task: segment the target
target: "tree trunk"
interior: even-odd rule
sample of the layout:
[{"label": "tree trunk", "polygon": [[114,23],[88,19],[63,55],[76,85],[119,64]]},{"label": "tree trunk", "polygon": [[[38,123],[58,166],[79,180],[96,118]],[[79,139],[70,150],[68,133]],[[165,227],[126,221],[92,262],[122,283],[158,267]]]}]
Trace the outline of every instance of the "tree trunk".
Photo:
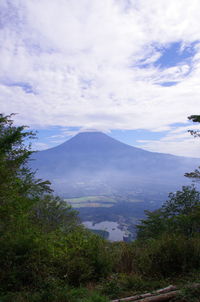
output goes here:
[{"label": "tree trunk", "polygon": [[[168,287],[161,289],[158,290],[151,293],[141,294],[143,295],[137,295],[129,297],[113,300],[110,302],[127,302],[131,301],[140,302],[153,302],[168,301],[172,298],[178,295],[181,291],[176,288],[178,287],[171,285],[168,286]],[[200,287],[200,283],[194,283],[187,287],[191,288],[195,288]]]}]

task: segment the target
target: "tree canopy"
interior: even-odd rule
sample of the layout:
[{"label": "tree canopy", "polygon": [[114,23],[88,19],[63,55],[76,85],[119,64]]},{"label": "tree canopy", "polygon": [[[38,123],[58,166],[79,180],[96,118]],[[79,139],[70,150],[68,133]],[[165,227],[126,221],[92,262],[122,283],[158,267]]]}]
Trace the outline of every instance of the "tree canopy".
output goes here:
[{"label": "tree canopy", "polygon": [[35,178],[35,174],[29,169],[28,164],[29,157],[32,153],[28,140],[35,138],[35,133],[31,131],[28,131],[26,126],[14,126],[12,118],[13,115],[5,116],[1,114],[0,117],[0,202],[1,206],[0,215],[0,231],[8,229],[9,223],[15,227],[17,227],[17,222],[21,221],[26,217],[27,222],[37,218],[37,224],[46,224],[46,229],[48,224],[57,223],[56,226],[63,225],[63,221],[68,219],[68,224],[71,218],[75,219],[75,212],[71,210],[71,208],[59,198],[52,195],[52,191],[50,187],[50,182]]},{"label": "tree canopy", "polygon": [[141,224],[137,225],[138,234],[138,238],[146,239],[151,238],[158,238],[165,233],[171,234],[171,232],[185,235],[190,237],[200,232],[200,192],[192,185],[190,186],[183,186],[182,190],[178,190],[177,192],[169,194],[169,199],[165,202],[161,208],[155,211],[146,211],[147,219],[141,220]]}]

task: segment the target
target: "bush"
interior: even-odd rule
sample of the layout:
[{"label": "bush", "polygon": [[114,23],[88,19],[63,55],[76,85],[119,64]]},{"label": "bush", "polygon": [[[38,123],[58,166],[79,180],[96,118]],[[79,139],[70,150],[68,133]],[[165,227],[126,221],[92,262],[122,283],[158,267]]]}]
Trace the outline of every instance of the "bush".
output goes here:
[{"label": "bush", "polygon": [[180,294],[175,298],[171,301],[178,302],[199,302],[200,300],[199,301],[200,293],[200,288],[196,288],[189,287],[182,289]]},{"label": "bush", "polygon": [[141,250],[140,255],[138,252],[135,262],[137,266],[138,271],[146,275],[150,275],[167,277],[180,274],[191,270],[200,267],[200,237],[193,238],[187,239],[189,238],[179,235],[170,235],[166,234],[159,239],[154,239],[150,240],[145,243],[145,248]]},{"label": "bush", "polygon": [[109,302],[108,298],[107,298],[104,296],[100,295],[96,293],[93,293],[90,297],[86,298],[80,300],[80,302]]},{"label": "bush", "polygon": [[70,285],[77,286],[92,280],[95,281],[107,276],[112,270],[112,256],[109,252],[110,248],[110,243],[106,241],[101,237],[83,229],[80,229],[75,232],[68,234],[64,239],[64,243],[60,247],[55,256],[55,265],[57,268],[59,275],[63,277]]}]

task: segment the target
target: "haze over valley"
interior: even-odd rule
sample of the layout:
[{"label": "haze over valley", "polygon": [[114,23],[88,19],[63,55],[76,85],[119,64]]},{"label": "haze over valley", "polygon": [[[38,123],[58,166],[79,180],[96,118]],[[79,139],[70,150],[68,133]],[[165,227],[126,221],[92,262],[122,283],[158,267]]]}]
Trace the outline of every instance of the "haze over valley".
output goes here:
[{"label": "haze over valley", "polygon": [[48,179],[52,182],[52,186],[57,194],[61,195],[66,201],[79,210],[82,220],[95,222],[110,221],[118,222],[122,228],[135,224],[138,219],[144,216],[143,210],[157,208],[167,199],[168,193],[180,189],[182,185],[191,183],[184,176],[185,172],[189,172],[195,169],[198,165],[199,160],[196,158],[189,158],[147,151],[127,145],[116,140],[101,132],[82,132],[60,145],[56,147],[35,153],[32,157],[31,165],[34,170],[37,170],[37,176],[43,179]]}]

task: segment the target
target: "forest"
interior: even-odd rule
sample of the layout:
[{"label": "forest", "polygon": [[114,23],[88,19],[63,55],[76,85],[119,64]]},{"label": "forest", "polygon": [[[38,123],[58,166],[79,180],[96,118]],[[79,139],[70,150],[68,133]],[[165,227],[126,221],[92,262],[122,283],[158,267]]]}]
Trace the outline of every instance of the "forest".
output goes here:
[{"label": "forest", "polygon": [[[200,193],[198,189],[198,182],[200,178],[200,173],[198,168],[194,171],[186,171],[186,177],[193,179],[193,184],[189,186],[184,186],[176,192],[170,193],[168,198],[161,208],[154,211],[146,211],[146,215],[137,226],[137,239],[129,243],[123,242],[110,242],[84,228],[78,217],[78,213],[59,197],[54,195],[48,180],[37,179],[35,172],[30,170],[28,163],[31,153],[31,140],[37,136],[25,126],[16,126],[13,121],[14,117],[12,114],[8,116],[1,114],[0,119],[0,278],[0,302],[107,302],[113,299],[119,299],[151,291],[173,284],[181,289],[175,301],[199,301],[200,291],[198,287],[188,289],[187,285],[197,283],[200,279]],[[200,122],[200,116],[195,115],[188,118],[194,122]],[[192,136],[200,137],[198,131],[191,131]]]}]

